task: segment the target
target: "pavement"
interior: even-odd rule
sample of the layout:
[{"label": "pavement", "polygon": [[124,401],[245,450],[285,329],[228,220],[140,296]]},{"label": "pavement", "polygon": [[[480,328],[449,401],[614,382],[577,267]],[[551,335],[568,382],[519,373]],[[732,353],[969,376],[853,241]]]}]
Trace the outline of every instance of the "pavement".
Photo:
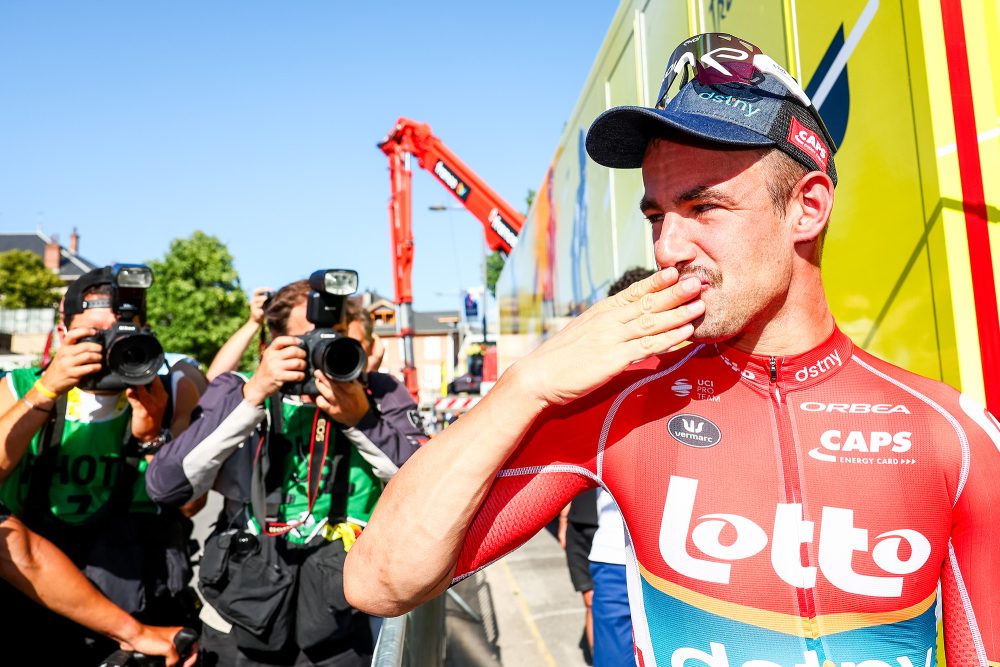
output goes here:
[{"label": "pavement", "polygon": [[446,629],[448,640],[445,665],[451,667],[582,667],[588,664],[580,647],[585,616],[581,595],[574,590],[570,581],[563,550],[549,532],[543,530],[521,548],[452,589],[483,619],[477,623],[452,596],[446,600]]}]

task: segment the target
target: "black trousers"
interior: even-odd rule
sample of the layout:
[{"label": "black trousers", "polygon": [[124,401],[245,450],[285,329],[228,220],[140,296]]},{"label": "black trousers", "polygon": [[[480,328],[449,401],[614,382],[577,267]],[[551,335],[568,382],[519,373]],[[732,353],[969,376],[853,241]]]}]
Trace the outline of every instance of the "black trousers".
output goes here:
[{"label": "black trousers", "polygon": [[231,634],[219,632],[205,624],[200,642],[202,659],[200,664],[206,667],[369,667],[372,659],[373,643],[369,626],[368,616],[360,612],[355,612],[352,617],[352,632],[348,639],[331,644],[318,646],[306,651],[292,645],[279,652],[268,652],[240,649]]}]

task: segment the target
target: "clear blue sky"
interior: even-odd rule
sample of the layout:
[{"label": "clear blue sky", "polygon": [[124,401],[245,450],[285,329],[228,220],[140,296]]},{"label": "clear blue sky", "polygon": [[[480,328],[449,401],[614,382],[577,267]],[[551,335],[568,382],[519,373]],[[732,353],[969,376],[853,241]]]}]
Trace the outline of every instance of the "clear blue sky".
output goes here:
[{"label": "clear blue sky", "polygon": [[[425,122],[499,193],[521,210],[528,188],[537,189],[618,4],[564,0],[472,3],[298,1],[178,2],[6,0],[0,8],[0,231],[32,231],[39,225],[66,245],[72,227],[79,228],[82,255],[98,264],[162,257],[171,239],[202,230],[220,237],[233,253],[245,290],[260,285],[278,286],[323,267],[357,268],[363,285],[392,296],[386,204],[389,187],[386,158],[374,147],[401,115]],[[428,205],[455,201],[429,174],[418,169],[414,173],[415,307],[422,310],[459,306],[458,296],[438,295],[479,284],[482,235],[479,223],[464,211],[428,212]]]}]

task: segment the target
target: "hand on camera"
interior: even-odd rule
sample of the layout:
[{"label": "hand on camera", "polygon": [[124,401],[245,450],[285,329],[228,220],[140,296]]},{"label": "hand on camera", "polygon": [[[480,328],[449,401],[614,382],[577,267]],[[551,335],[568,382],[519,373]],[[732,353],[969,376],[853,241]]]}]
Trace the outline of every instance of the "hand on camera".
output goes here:
[{"label": "hand on camera", "polygon": [[264,320],[264,304],[273,292],[269,288],[261,287],[255,289],[250,304],[250,316],[249,321],[254,323],[259,326]]},{"label": "hand on camera", "polygon": [[314,399],[317,407],[327,414],[330,418],[346,427],[355,427],[367,413],[369,409],[368,396],[363,386],[356,380],[348,382],[332,381],[317,369],[314,373],[315,383],[319,393]]},{"label": "hand on camera", "polygon": [[162,421],[168,400],[168,396],[164,387],[159,378],[155,378],[150,384],[143,386],[137,386],[129,387],[126,391],[126,396],[132,408],[132,416],[131,420],[133,436],[141,442],[147,442],[157,437],[162,432]]},{"label": "hand on camera", "polygon": [[244,385],[243,392],[245,400],[254,405],[262,405],[266,398],[277,391],[287,382],[300,382],[305,378],[306,360],[306,352],[299,345],[299,339],[292,336],[281,336],[274,339],[264,352],[257,370],[250,380]]},{"label": "hand on camera", "polygon": [[[122,650],[133,651],[152,656],[163,656],[166,661],[166,667],[173,667],[179,664],[179,656],[173,644],[173,638],[183,629],[179,627],[166,627],[142,625],[139,634],[120,643]],[[185,667],[192,667],[199,657],[196,646],[182,666]]]},{"label": "hand on camera", "polygon": [[82,378],[100,371],[102,366],[102,349],[100,344],[92,342],[80,342],[81,338],[97,334],[97,330],[92,328],[76,328],[67,332],[53,360],[41,378],[42,385],[59,396],[78,385]]}]

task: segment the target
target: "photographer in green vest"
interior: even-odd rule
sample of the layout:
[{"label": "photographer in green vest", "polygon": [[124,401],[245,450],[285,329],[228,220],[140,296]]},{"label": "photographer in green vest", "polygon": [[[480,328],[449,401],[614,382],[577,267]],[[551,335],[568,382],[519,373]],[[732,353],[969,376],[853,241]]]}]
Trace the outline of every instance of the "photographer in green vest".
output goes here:
[{"label": "photographer in green vest", "polygon": [[227,358],[211,366],[218,371],[199,404],[199,417],[183,435],[166,445],[150,466],[146,487],[156,501],[180,505],[215,488],[226,500],[200,566],[199,587],[207,601],[201,645],[208,659],[219,665],[289,665],[357,667],[370,665],[372,646],[369,617],[351,608],[344,597],[342,569],[346,554],[372,513],[384,484],[425,440],[413,400],[403,386],[389,375],[367,371],[367,356],[360,338],[365,328],[351,325],[362,314],[347,305],[347,296],[356,290],[357,273],[330,269],[280,288],[263,307],[262,317],[271,336],[256,372],[248,379],[230,370],[256,336],[256,326],[242,327],[219,353]]},{"label": "photographer in green vest", "polygon": [[[145,293],[153,278],[150,269],[141,265],[116,265],[90,271],[69,286],[61,306],[60,347],[51,363],[42,371],[18,369],[0,379],[0,439],[0,501],[32,530],[50,540],[76,564],[101,593],[140,621],[159,625],[190,625],[194,608],[188,547],[190,521],[178,510],[161,508],[146,494],[144,477],[147,466],[161,446],[186,428],[199,395],[190,380],[179,375],[157,375],[163,363],[163,349],[145,323]],[[75,624],[32,603],[11,587],[0,588],[9,632],[24,642],[45,646],[52,664],[95,664],[118,646],[106,637]]]}]

